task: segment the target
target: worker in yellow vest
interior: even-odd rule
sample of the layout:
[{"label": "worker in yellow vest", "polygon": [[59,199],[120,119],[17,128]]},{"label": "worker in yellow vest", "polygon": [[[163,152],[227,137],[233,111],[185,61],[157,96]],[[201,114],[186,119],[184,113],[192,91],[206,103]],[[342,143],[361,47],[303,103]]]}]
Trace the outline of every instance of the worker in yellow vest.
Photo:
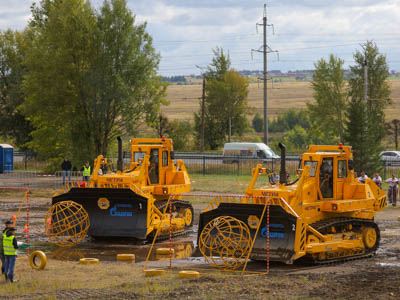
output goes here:
[{"label": "worker in yellow vest", "polygon": [[91,172],[91,168],[88,161],[87,161],[83,167],[82,169],[83,171],[82,176],[83,174],[83,181],[89,182]]},{"label": "worker in yellow vest", "polygon": [[[4,236],[0,235],[0,259],[2,263],[1,272],[3,274],[5,274],[4,270],[5,264],[4,252],[3,247],[3,237]],[[13,223],[11,220],[7,220],[5,223],[5,226],[7,226],[3,229],[2,234],[6,233],[9,229],[9,228],[13,227]]]},{"label": "worker in yellow vest", "polygon": [[14,279],[14,271],[17,253],[16,252],[17,248],[18,250],[17,240],[15,236],[16,228],[12,227],[8,229],[6,233],[3,233],[3,246],[5,261],[5,277],[6,281],[8,281],[12,283],[16,282]]}]

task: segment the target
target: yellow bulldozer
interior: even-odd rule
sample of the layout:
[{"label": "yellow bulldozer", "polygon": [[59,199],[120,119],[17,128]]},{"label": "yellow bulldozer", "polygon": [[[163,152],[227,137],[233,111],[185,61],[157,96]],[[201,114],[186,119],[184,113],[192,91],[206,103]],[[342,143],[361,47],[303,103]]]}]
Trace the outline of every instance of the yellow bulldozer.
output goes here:
[{"label": "yellow bulldozer", "polygon": [[[289,183],[286,168],[286,147],[281,143],[281,168],[278,182],[274,183],[271,172],[259,165],[253,169],[252,178],[244,196],[239,199],[230,199],[218,198],[200,214],[198,237],[198,243],[213,243],[209,240],[224,240],[223,232],[210,232],[206,238],[202,230],[223,216],[231,216],[245,223],[255,243],[249,257],[256,260],[266,260],[268,255],[270,260],[291,263],[301,258],[317,264],[327,263],[371,256],[376,252],[380,241],[380,231],[374,220],[375,214],[386,206],[386,198],[382,189],[369,179],[359,183],[353,169],[353,152],[350,146],[320,146],[312,145],[302,156],[301,166],[297,172],[297,180]],[[256,182],[262,174],[270,177],[267,185],[256,188]],[[269,205],[269,214],[265,213],[261,219],[267,201]]]},{"label": "yellow bulldozer", "polygon": [[193,207],[188,201],[184,201],[178,196],[174,197],[170,207],[166,207],[170,194],[179,194],[190,191],[191,181],[183,161],[179,160],[175,165],[172,139],[153,139],[135,138],[130,141],[131,147],[130,151],[131,159],[128,167],[123,170],[122,141],[118,136],[118,151],[117,172],[98,172],[109,164],[108,160],[101,155],[95,159],[93,171],[89,183],[82,186],[67,186],[67,191],[58,192],[52,199],[52,204],[68,200],[81,204],[88,214],[90,221],[90,227],[87,234],[92,237],[127,237],[141,239],[147,239],[152,237],[159,228],[160,230],[159,237],[168,236],[171,231],[174,236],[183,233],[193,224]]}]

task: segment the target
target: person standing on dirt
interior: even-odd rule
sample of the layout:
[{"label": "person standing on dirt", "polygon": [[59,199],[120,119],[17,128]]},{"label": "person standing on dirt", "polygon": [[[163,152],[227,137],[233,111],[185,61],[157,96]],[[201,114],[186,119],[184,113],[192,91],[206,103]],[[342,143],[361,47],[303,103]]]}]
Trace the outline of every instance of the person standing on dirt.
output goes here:
[{"label": "person standing on dirt", "polygon": [[83,181],[89,182],[91,172],[91,168],[88,161],[87,161],[81,170],[83,171]]},{"label": "person standing on dirt", "polygon": [[6,281],[8,281],[12,283],[16,282],[14,279],[14,271],[17,254],[17,252],[16,252],[18,248],[17,240],[15,236],[16,229],[14,227],[10,227],[3,235],[3,246],[5,261],[5,277]]},{"label": "person standing on dirt", "polygon": [[[5,265],[5,261],[3,245],[3,236],[1,236],[0,241],[0,259],[2,263],[1,272],[3,274],[5,274],[4,270]],[[5,223],[5,226],[7,226],[3,229],[2,234],[5,234],[9,229],[9,228],[13,227],[13,222],[9,220],[8,219]]]},{"label": "person standing on dirt", "polygon": [[64,160],[61,166],[62,170],[62,173],[63,183],[61,184],[65,185],[66,177],[67,175],[68,177],[68,182],[72,181],[71,180],[71,171],[72,165],[70,161],[66,158],[64,158]]},{"label": "person standing on dirt", "polygon": [[399,180],[395,177],[395,174],[392,174],[392,177],[385,180],[385,182],[389,183],[388,196],[388,204],[392,204],[393,207],[396,206],[397,201],[398,187]]}]

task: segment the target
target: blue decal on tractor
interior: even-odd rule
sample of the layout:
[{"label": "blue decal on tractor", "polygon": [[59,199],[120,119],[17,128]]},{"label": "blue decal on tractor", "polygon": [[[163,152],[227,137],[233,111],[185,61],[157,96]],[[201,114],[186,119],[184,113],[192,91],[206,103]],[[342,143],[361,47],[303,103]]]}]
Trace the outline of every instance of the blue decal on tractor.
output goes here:
[{"label": "blue decal on tractor", "polygon": [[132,215],[132,211],[117,211],[117,209],[122,208],[128,208],[132,209],[133,208],[131,204],[115,204],[110,210],[110,215],[113,216],[122,216],[131,217]]},{"label": "blue decal on tractor", "polygon": [[[270,230],[269,235],[269,237],[272,238],[284,239],[285,235],[284,233],[280,232],[271,232]],[[268,226],[265,226],[261,231],[261,236],[265,238],[267,237],[268,231]],[[270,224],[269,228],[277,228],[284,229],[284,225],[282,224]]]}]

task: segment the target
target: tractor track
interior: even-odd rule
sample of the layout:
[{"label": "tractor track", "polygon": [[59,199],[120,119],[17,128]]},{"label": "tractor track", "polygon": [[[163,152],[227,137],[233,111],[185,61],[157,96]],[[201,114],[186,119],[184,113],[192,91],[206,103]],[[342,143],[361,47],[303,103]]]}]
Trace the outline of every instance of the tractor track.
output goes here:
[{"label": "tractor track", "polygon": [[370,258],[374,256],[379,246],[380,238],[380,232],[379,228],[375,222],[371,220],[362,219],[354,218],[349,218],[343,217],[341,218],[329,219],[316,222],[310,225],[315,229],[324,234],[330,233],[330,231],[333,226],[338,227],[342,227],[347,225],[351,225],[354,227],[360,227],[366,225],[375,228],[377,233],[377,240],[374,246],[370,249],[366,249],[366,253],[350,256],[345,257],[341,257],[334,259],[318,260],[312,257],[311,260],[312,263],[319,266],[324,265],[340,264],[345,262],[357,260],[362,259]]}]

